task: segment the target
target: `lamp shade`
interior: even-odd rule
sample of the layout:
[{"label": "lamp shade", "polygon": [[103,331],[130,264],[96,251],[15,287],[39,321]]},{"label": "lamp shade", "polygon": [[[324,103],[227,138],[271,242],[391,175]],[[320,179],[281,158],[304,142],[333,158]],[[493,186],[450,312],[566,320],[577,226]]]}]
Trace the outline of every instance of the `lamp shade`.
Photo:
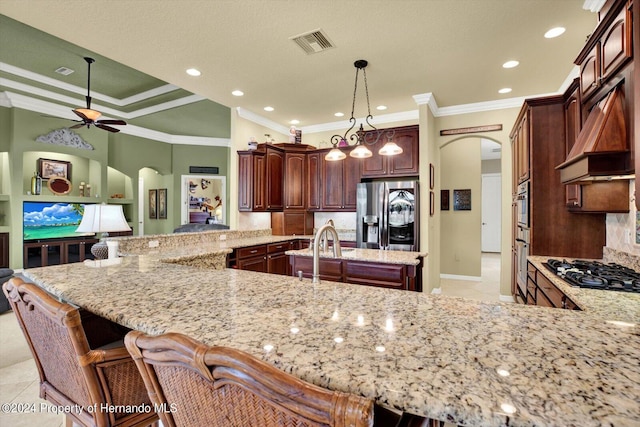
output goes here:
[{"label": "lamp shade", "polygon": [[342,160],[346,158],[346,154],[338,148],[334,148],[328,152],[325,156],[325,160],[331,161],[335,161]]},{"label": "lamp shade", "polygon": [[368,148],[363,145],[357,145],[356,148],[351,151],[350,154],[351,157],[360,158],[365,158],[372,157],[372,153]]},{"label": "lamp shade", "polygon": [[95,205],[86,205],[84,209],[84,213],[80,224],[75,232],[110,232],[127,231],[131,230],[126,221],[121,205],[93,204]]},{"label": "lamp shade", "polygon": [[394,142],[393,141],[389,141],[377,152],[381,155],[388,155],[388,156],[400,154],[403,152],[403,149]]}]

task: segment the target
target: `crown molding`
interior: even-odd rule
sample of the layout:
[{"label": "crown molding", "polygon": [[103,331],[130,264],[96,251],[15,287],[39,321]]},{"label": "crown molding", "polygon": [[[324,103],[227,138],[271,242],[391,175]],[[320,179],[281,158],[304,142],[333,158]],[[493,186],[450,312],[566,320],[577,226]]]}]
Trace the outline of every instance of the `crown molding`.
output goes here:
[{"label": "crown molding", "polygon": [[[94,103],[92,103],[92,107],[100,112],[117,116],[124,119],[132,119],[170,109],[205,100],[207,98],[193,94],[191,95],[129,112],[125,112]],[[70,97],[54,92],[32,86],[4,78],[0,78],[0,86],[2,86],[44,98],[53,100],[71,105],[84,105],[85,101]]]},{"label": "crown molding", "polygon": [[[181,135],[174,135],[149,129],[129,124],[127,126],[120,128],[120,133],[172,144],[231,147],[231,140],[227,138],[200,137]],[[11,92],[6,91],[0,93],[0,105],[10,108],[18,108],[68,120],[75,120],[76,118],[68,108],[46,101]],[[111,117],[104,116],[105,120]],[[9,102],[2,102],[6,99]]]},{"label": "crown molding", "polygon": [[254,113],[241,107],[235,107],[239,117],[251,121],[255,123],[266,127],[274,131],[279,132],[283,134],[289,134],[289,128],[281,125],[271,120]]},{"label": "crown molding", "polygon": [[[85,96],[86,88],[73,85],[39,74],[2,62],[0,62],[0,71],[8,73],[49,86],[52,86],[70,92]],[[114,105],[121,106],[125,106],[171,92],[181,89],[174,85],[167,84],[162,86],[121,99],[111,97],[92,90],[91,97],[108,103]]]}]

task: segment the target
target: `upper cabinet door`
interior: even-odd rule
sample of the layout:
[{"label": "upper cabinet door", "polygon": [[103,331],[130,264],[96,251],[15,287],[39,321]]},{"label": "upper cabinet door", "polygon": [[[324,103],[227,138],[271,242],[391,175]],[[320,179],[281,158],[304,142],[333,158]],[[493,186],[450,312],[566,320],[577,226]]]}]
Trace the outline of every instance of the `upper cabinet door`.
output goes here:
[{"label": "upper cabinet door", "polygon": [[[380,140],[368,147],[373,153],[372,157],[361,160],[362,164],[362,178],[369,178],[400,177],[418,176],[419,172],[419,126],[408,126],[398,128],[382,129],[382,134]],[[387,156],[379,155],[378,151],[385,145],[388,140],[386,136],[386,131],[394,131],[393,141],[403,149],[403,153],[393,156]]]},{"label": "upper cabinet door", "polygon": [[630,8],[623,8],[604,34],[601,39],[601,72],[602,80],[606,79],[615,72],[616,72],[619,66],[626,62],[626,60],[632,57],[632,33],[631,29],[632,23],[631,11]]},{"label": "upper cabinet door", "polygon": [[285,209],[306,209],[306,201],[306,154],[302,153],[285,153],[285,167],[286,175],[284,179],[284,185]]}]

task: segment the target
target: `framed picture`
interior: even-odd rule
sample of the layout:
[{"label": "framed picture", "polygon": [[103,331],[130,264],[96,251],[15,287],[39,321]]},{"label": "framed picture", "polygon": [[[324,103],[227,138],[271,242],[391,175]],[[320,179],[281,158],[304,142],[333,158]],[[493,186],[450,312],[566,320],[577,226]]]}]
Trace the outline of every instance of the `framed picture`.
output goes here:
[{"label": "framed picture", "polygon": [[67,161],[54,160],[50,159],[39,158],[37,161],[37,169],[42,179],[47,180],[53,177],[59,177],[64,178],[71,181],[71,163]]},{"label": "framed picture", "polygon": [[471,189],[464,189],[462,190],[453,190],[454,206],[454,210],[471,210]]},{"label": "framed picture", "polygon": [[435,170],[433,164],[430,163],[430,170],[429,181],[430,189],[433,190],[435,185]]},{"label": "framed picture", "polygon": [[434,215],[435,207],[435,199],[434,192],[432,191],[430,191],[430,216],[432,216]]},{"label": "framed picture", "polygon": [[163,189],[158,189],[157,197],[158,199],[158,218],[161,219],[167,219],[167,189],[165,188]]},{"label": "framed picture", "polygon": [[441,210],[449,210],[450,203],[449,199],[450,195],[450,190],[446,189],[448,190],[441,190]]},{"label": "framed picture", "polygon": [[153,190],[149,190],[149,218],[152,219],[157,219],[157,191],[159,190],[154,189]]}]

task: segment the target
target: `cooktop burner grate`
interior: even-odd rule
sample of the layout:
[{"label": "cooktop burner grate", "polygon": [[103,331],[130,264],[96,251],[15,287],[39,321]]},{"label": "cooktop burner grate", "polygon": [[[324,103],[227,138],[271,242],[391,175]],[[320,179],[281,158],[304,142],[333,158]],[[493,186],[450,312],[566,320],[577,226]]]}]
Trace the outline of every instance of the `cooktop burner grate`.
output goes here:
[{"label": "cooktop burner grate", "polygon": [[571,263],[565,260],[549,259],[544,265],[551,271],[561,277],[571,285],[586,288],[609,290],[640,293],[640,273],[626,267],[613,263],[609,264],[593,261],[576,260]]}]

